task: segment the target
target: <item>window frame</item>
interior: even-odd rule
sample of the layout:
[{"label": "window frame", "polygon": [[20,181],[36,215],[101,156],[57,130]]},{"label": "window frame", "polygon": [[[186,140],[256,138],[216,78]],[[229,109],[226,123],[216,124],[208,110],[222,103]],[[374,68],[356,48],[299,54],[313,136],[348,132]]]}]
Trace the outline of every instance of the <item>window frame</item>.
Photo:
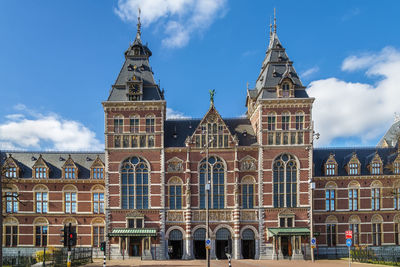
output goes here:
[{"label": "window frame", "polygon": [[[281,208],[286,207],[293,208],[298,207],[299,203],[298,199],[299,195],[298,189],[299,183],[299,165],[295,157],[287,153],[283,153],[278,156],[274,161],[272,166],[273,170],[273,191],[273,204],[274,208]],[[290,192],[288,192],[288,183],[291,183]],[[290,180],[288,174],[290,172]],[[288,203],[288,199],[290,199],[290,203]],[[289,172],[289,168],[292,170]],[[284,157],[287,158],[285,161]],[[295,177],[292,175],[295,174]]]},{"label": "window frame", "polygon": [[[209,180],[210,186],[209,194],[208,195],[209,199],[208,201],[209,209],[224,209],[226,206],[226,188],[225,184],[226,178],[226,165],[222,158],[215,156],[208,156],[208,163],[206,161],[207,158],[204,158],[200,161],[198,169],[199,183],[199,209],[206,209],[205,202],[207,178]],[[222,172],[220,167],[217,172],[213,169],[218,165],[222,167]],[[208,164],[208,176],[206,175],[207,165]],[[215,177],[217,177],[217,181],[214,182]],[[221,184],[221,174],[223,182]],[[204,183],[201,182],[204,181]],[[214,193],[217,192],[217,194]]]}]

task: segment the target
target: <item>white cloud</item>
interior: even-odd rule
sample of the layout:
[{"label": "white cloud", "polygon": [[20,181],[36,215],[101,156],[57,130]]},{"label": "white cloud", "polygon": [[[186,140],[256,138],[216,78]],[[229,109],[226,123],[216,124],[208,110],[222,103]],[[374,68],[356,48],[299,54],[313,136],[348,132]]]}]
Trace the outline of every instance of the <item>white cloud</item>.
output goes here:
[{"label": "white cloud", "polygon": [[122,20],[136,23],[138,11],[139,6],[141,10],[141,19],[145,27],[154,23],[159,23],[163,26],[164,34],[162,42],[166,47],[177,48],[185,46],[189,41],[192,35],[197,32],[201,32],[208,28],[213,23],[216,18],[224,15],[226,0],[139,0],[118,0],[118,6],[115,10],[116,13]]},{"label": "white cloud", "polygon": [[79,122],[70,120],[66,120],[55,114],[44,115],[37,112],[35,116],[24,114],[29,112],[24,105],[18,105],[16,109],[23,113],[7,115],[5,123],[0,123],[0,149],[18,149],[25,150],[29,149],[36,150],[71,150],[75,151],[82,150],[104,150],[104,145],[95,138],[95,133],[90,130]]},{"label": "white cloud", "polygon": [[184,115],[182,112],[176,111],[170,108],[168,108],[166,109],[167,113],[166,115],[167,119],[187,119],[191,118],[191,117]]},{"label": "white cloud", "polygon": [[317,66],[315,66],[311,68],[306,70],[306,71],[303,72],[300,76],[304,78],[307,78],[311,76],[315,73],[319,71],[319,67]]},{"label": "white cloud", "polygon": [[375,76],[381,79],[377,82],[372,84],[347,82],[336,78],[332,78],[314,81],[310,84],[308,91],[309,95],[316,98],[314,105],[313,113],[316,129],[321,135],[318,145],[328,145],[334,138],[360,137],[364,143],[381,136],[384,134],[393,121],[393,114],[400,111],[399,98],[400,100],[400,51],[391,47],[387,47],[378,53],[370,53],[366,55],[348,57],[343,61],[342,70],[351,71],[365,69],[365,73],[369,76]]}]

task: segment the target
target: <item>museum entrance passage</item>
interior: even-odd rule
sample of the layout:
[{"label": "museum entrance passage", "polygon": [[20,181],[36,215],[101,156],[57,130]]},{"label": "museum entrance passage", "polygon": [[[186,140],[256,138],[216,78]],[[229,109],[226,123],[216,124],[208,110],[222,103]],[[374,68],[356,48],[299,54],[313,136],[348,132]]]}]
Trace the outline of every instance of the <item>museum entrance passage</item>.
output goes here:
[{"label": "museum entrance passage", "polygon": [[281,251],[284,258],[288,258],[292,256],[292,249],[291,238],[288,236],[281,236]]},{"label": "museum entrance passage", "polygon": [[242,243],[241,245],[242,255],[244,259],[255,259],[255,237],[254,232],[250,229],[245,229],[242,234]]},{"label": "museum entrance passage", "polygon": [[222,228],[217,231],[216,236],[216,255],[217,259],[227,259],[226,253],[231,254],[232,252],[232,244],[231,235],[229,230],[225,228]]},{"label": "museum entrance passage", "polygon": [[168,254],[170,259],[182,259],[183,253],[183,236],[181,231],[177,230],[172,230],[169,235],[168,244]]},{"label": "museum entrance passage", "polygon": [[130,257],[140,257],[142,254],[142,238],[140,237],[130,237],[129,240],[129,246],[128,253]]},{"label": "museum entrance passage", "polygon": [[206,259],[206,251],[205,244],[206,234],[206,230],[202,228],[200,228],[195,231],[193,235],[193,250],[195,259]]}]

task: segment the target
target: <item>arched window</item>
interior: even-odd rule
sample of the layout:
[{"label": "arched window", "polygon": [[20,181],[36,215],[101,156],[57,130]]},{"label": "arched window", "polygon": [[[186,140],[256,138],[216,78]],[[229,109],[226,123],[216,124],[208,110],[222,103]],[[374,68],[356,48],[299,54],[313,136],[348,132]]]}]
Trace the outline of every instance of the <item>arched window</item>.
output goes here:
[{"label": "arched window", "polygon": [[47,219],[42,217],[43,218],[37,218],[34,220],[35,238],[35,246],[38,247],[47,247],[48,235],[48,223]]},{"label": "arched window", "polygon": [[254,189],[255,181],[253,177],[247,176],[242,179],[242,208],[245,209],[252,209],[254,206]]},{"label": "arched window", "polygon": [[67,185],[63,187],[64,197],[64,209],[65,213],[68,213],[73,214],[77,212],[77,188],[73,185]]},{"label": "arched window", "polygon": [[47,213],[48,211],[48,188],[44,185],[38,185],[34,187],[36,209],[36,213]]},{"label": "arched window", "polygon": [[149,185],[149,168],[147,162],[143,159],[139,157],[131,157],[122,162],[121,173],[122,205],[122,209],[147,209],[148,205],[149,191],[148,193]]},{"label": "arched window", "polygon": [[358,200],[360,184],[356,181],[353,181],[349,183],[348,188],[349,209],[351,211],[357,211],[358,209],[359,202]]},{"label": "arched window", "polygon": [[382,231],[383,217],[378,214],[374,214],[371,219],[372,229],[372,240],[373,246],[381,246],[382,242]]},{"label": "arched window", "polygon": [[182,209],[182,183],[181,179],[177,177],[174,177],[170,179],[168,183],[169,190],[169,208],[173,210],[174,209]]},{"label": "arched window", "polygon": [[381,202],[381,189],[383,186],[381,182],[379,181],[373,181],[371,184],[371,206],[372,210],[380,210]]},{"label": "arched window", "polygon": [[302,130],[304,127],[304,114],[301,110],[301,112],[296,112],[296,130]]},{"label": "arched window", "polygon": [[327,217],[325,222],[326,226],[326,235],[327,246],[331,247],[336,246],[337,236],[337,227],[338,221],[336,217],[332,215],[331,215]]},{"label": "arched window", "polygon": [[101,243],[105,240],[105,224],[103,219],[101,218],[96,218],[92,220],[92,246],[95,247],[99,247]]},{"label": "arched window", "polygon": [[3,246],[6,247],[16,247],[18,244],[18,224],[19,224],[17,219],[13,217],[9,217],[4,219],[3,224]]},{"label": "arched window", "polygon": [[354,246],[355,245],[359,245],[360,237],[360,225],[361,221],[359,217],[356,215],[352,215],[349,219],[349,230],[351,230],[353,234],[352,237]]},{"label": "arched window", "polygon": [[275,160],[273,167],[274,173],[273,172],[274,202],[274,207],[297,207],[297,165],[295,160],[293,156],[287,154],[283,154]]},{"label": "arched window", "polygon": [[[205,208],[205,196],[206,184],[207,178],[210,182],[209,201],[209,208],[220,209],[224,209],[224,176],[225,172],[224,167],[222,160],[215,156],[211,156],[208,160],[208,165],[205,158],[200,162],[200,208]],[[208,175],[206,174],[208,167]]]},{"label": "arched window", "polygon": [[92,210],[94,214],[103,214],[105,209],[104,198],[104,192],[105,190],[103,186],[99,185],[94,185],[91,190],[92,192]]}]

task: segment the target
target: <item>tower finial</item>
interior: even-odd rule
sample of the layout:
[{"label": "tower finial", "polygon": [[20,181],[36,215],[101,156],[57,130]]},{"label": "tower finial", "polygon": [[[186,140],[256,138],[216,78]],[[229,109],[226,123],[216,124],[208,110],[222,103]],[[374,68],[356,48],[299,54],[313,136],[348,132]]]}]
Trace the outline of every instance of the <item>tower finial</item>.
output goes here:
[{"label": "tower finial", "polygon": [[270,15],[270,17],[269,31],[270,38],[272,35],[272,20]]},{"label": "tower finial", "polygon": [[137,30],[136,39],[139,39],[140,41],[141,35],[141,24],[140,20],[141,10],[142,9],[138,8],[138,17]]},{"label": "tower finial", "polygon": [[211,90],[209,90],[210,96],[210,106],[213,106],[214,104],[215,89]]},{"label": "tower finial", "polygon": [[276,23],[276,8],[274,8],[274,33],[276,33],[277,26]]}]

